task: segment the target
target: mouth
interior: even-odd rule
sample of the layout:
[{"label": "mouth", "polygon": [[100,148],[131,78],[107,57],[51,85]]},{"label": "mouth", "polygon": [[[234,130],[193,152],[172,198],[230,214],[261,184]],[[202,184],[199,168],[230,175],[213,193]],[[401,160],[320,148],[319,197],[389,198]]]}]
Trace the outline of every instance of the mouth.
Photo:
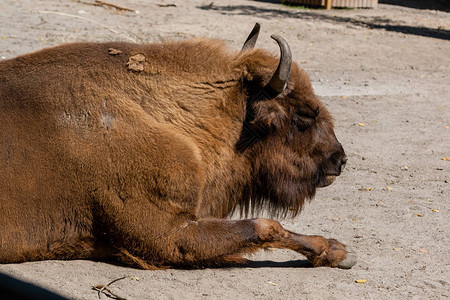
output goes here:
[{"label": "mouth", "polygon": [[332,175],[326,175],[326,176],[322,178],[317,186],[319,188],[325,187],[330,185],[336,180],[336,176]]}]

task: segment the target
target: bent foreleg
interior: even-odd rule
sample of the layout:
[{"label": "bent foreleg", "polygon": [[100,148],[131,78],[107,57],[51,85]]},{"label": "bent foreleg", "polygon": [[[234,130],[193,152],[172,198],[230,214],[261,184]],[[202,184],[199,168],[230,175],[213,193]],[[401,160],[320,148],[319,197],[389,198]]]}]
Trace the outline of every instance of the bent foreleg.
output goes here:
[{"label": "bent foreleg", "polygon": [[193,266],[191,267],[218,265],[229,262],[235,263],[244,262],[240,255],[251,253],[269,247],[290,249],[305,255],[314,266],[322,266],[350,268],[356,263],[356,256],[347,250],[345,246],[336,240],[324,238],[320,236],[311,236],[301,235],[284,229],[279,222],[267,219],[232,220],[214,219],[201,219],[196,221],[189,221],[165,239],[170,245],[166,245],[170,249],[167,253],[166,260],[172,265]]}]

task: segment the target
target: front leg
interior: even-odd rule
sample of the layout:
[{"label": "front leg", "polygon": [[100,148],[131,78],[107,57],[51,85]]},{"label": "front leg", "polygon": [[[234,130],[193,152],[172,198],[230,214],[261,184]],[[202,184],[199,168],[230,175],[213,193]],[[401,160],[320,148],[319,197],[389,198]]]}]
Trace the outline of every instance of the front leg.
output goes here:
[{"label": "front leg", "polygon": [[256,219],[255,221],[257,225],[257,234],[261,237],[262,241],[266,240],[264,246],[268,247],[289,249],[300,253],[306,257],[315,267],[320,266],[337,267],[345,269],[349,269],[355,265],[357,258],[356,254],[349,250],[345,245],[334,239],[326,239],[322,236],[310,235],[302,235],[286,230],[276,221],[265,219]]},{"label": "front leg", "polygon": [[[128,239],[122,239],[119,248],[134,262],[147,262],[137,264],[144,268],[150,268],[147,266],[174,266],[191,267],[220,266],[231,263],[241,263],[245,261],[241,256],[270,247],[291,249],[305,255],[314,266],[322,266],[350,268],[356,263],[356,256],[348,251],[344,245],[334,240],[327,240],[323,237],[301,235],[285,230],[279,222],[267,219],[232,220],[214,219],[185,220],[181,222],[168,218],[160,218],[158,233],[166,232],[155,237],[152,233],[152,228],[144,229],[141,236],[134,235],[121,230],[121,236],[126,235]],[[165,228],[160,227],[167,221]],[[125,226],[129,228],[135,228],[135,226]],[[168,228],[169,223],[174,227]]]}]

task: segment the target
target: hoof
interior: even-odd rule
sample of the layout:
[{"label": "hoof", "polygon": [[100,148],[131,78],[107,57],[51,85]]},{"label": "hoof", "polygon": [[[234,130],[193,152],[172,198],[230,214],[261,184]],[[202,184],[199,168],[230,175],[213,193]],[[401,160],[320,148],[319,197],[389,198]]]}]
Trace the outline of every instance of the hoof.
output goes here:
[{"label": "hoof", "polygon": [[356,264],[357,260],[357,256],[354,252],[349,249],[345,259],[339,263],[337,267],[340,268],[345,269],[349,269],[351,268]]}]

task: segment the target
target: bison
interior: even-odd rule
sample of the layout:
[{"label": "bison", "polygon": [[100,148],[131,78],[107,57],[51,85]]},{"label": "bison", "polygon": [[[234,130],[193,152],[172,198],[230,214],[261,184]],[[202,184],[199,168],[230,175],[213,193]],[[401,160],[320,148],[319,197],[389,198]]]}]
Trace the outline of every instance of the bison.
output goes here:
[{"label": "bison", "polygon": [[127,265],[147,269],[174,267],[192,268],[237,265],[245,263],[244,255],[269,247],[291,249],[305,256],[315,266],[350,268],[356,263],[356,255],[335,239],[297,234],[283,228],[278,221],[262,218],[233,220],[227,217],[239,211],[243,217],[256,217],[264,210],[274,217],[296,216],[306,200],[313,197],[317,188],[329,186],[340,173],[347,160],[344,150],[334,134],[332,116],[314,93],[307,74],[291,61],[290,47],[281,36],[271,35],[280,47],[280,58],[260,49],[253,49],[261,27],[257,23],[239,52],[228,50],[222,41],[201,39],[143,45],[120,42],[66,44],[3,61],[0,68],[0,264],[51,259],[77,259],[118,260]]}]

